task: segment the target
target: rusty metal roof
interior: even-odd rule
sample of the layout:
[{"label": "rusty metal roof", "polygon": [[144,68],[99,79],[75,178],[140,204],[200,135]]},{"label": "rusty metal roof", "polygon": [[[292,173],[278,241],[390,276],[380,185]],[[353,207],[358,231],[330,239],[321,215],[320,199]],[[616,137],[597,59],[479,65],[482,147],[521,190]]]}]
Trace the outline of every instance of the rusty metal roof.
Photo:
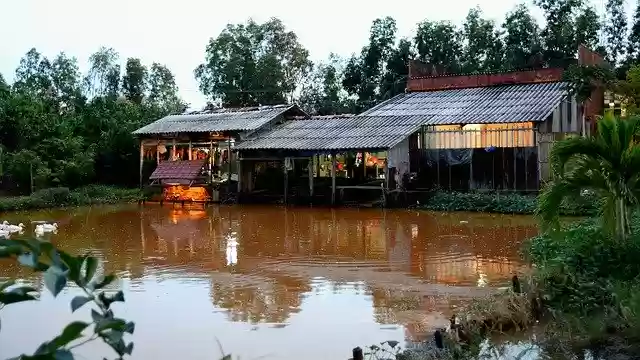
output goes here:
[{"label": "rusty metal roof", "polygon": [[491,123],[539,122],[545,120],[568,94],[566,88],[566,83],[555,82],[515,85],[510,85],[408,93],[399,95],[376,106],[360,115],[377,117],[382,116],[397,119],[418,116],[423,118],[423,125],[472,124]]},{"label": "rusty metal roof", "polygon": [[268,123],[284,113],[291,110],[295,115],[306,115],[295,105],[275,105],[273,106],[268,106],[237,108],[226,108],[212,109],[184,114],[167,116],[158,120],[135,131],[132,133],[137,135],[148,134],[181,133],[207,132],[230,131],[248,131],[255,130]]},{"label": "rusty metal roof", "polygon": [[421,117],[406,117],[399,119],[388,117],[345,116],[331,116],[325,117],[321,116],[288,121],[237,145],[235,149],[242,150],[277,149],[286,150],[337,150],[360,149],[386,149],[392,147],[420,128],[421,122]]},{"label": "rusty metal roof", "polygon": [[196,180],[200,175],[202,169],[206,163],[206,159],[197,159],[199,160],[167,161],[160,162],[157,167],[151,175],[149,179],[152,180],[189,180],[187,181]]}]

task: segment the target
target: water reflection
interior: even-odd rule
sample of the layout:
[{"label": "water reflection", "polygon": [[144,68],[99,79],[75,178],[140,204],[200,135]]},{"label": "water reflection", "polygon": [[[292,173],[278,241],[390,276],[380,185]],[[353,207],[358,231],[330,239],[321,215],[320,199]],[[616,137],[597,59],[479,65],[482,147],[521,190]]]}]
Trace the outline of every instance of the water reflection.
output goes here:
[{"label": "water reflection", "polygon": [[[92,208],[72,215],[54,212],[13,215],[22,222],[43,217],[59,221],[61,230],[50,238],[57,246],[74,253],[88,252],[105,259],[105,270],[116,272],[125,280],[122,285],[127,295],[127,313],[140,324],[136,333],[136,358],[172,358],[185,356],[158,339],[156,323],[171,323],[163,335],[188,341],[203,336],[195,333],[215,323],[213,333],[225,333],[226,350],[247,357],[264,355],[275,350],[277,358],[300,357],[296,350],[305,343],[289,344],[301,336],[317,342],[336,342],[336,357],[347,356],[351,347],[384,340],[418,340],[445,319],[453,304],[473,296],[485,294],[491,286],[502,285],[520,267],[516,250],[523,239],[536,233],[532,218],[474,214],[436,214],[412,211],[297,209],[270,207],[163,208],[152,207]],[[0,277],[17,277],[41,284],[41,279],[11,263],[0,263]],[[210,344],[189,349],[190,358],[210,358],[217,347],[212,337]],[[17,352],[11,339],[22,335],[18,332],[3,332],[0,345]],[[10,320],[29,313],[29,306],[5,311]],[[202,297],[182,296],[197,290],[198,294],[208,293],[209,311],[201,304]],[[242,346],[248,339],[260,344],[259,352]],[[170,313],[162,311],[165,300],[175,304]],[[70,319],[63,308],[59,316],[60,324]],[[274,336],[288,344],[283,349],[275,345]],[[252,324],[227,332],[230,324]],[[174,322],[186,322],[175,328]],[[155,351],[154,346],[167,349]]]}]

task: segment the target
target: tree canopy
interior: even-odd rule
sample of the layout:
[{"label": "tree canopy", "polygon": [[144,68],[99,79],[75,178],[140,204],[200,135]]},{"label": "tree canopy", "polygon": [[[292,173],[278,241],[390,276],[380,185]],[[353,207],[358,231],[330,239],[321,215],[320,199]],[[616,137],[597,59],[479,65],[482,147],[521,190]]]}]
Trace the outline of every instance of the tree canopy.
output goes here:
[{"label": "tree canopy", "polygon": [[[460,24],[426,19],[417,25],[415,33],[399,35],[396,20],[390,17],[381,17],[372,21],[367,42],[349,56],[343,57],[333,54],[324,60],[312,62],[310,53],[295,33],[276,17],[261,23],[251,20],[237,24],[229,24],[204,47],[203,62],[193,71],[200,89],[212,103],[229,107],[264,105],[296,102],[311,114],[358,113],[405,91],[409,60],[414,59],[435,65],[448,73],[474,73],[554,66],[567,67],[575,62],[579,45],[584,44],[601,53],[617,68],[619,79],[635,79],[635,72],[628,71],[640,62],[640,5],[628,23],[622,0],[607,0],[604,14],[598,14],[586,0],[536,0],[535,4],[543,13],[544,21],[539,24],[532,15],[532,9],[522,4],[516,5],[501,21],[487,18],[480,8],[472,8]],[[12,83],[0,74],[0,132],[2,180],[24,191],[29,189],[56,185],[77,186],[92,182],[129,185],[137,183],[138,150],[131,131],[165,115],[184,111],[185,105],[180,98],[173,73],[164,65],[135,58],[121,59],[117,51],[108,47],[102,47],[90,56],[86,73],[81,74],[79,64],[73,56],[63,53],[48,58],[33,48],[27,52],[18,65]],[[636,91],[634,85],[626,85],[625,91]]]}]

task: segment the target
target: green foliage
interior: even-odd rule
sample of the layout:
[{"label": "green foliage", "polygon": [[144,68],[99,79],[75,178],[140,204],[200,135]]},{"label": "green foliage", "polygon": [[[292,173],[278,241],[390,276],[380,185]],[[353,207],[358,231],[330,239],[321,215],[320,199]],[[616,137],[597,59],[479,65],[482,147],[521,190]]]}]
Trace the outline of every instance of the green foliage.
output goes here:
[{"label": "green foliage", "polygon": [[550,163],[553,173],[553,180],[546,185],[540,196],[537,212],[542,218],[544,227],[557,229],[560,204],[567,199],[577,198],[585,191],[591,192],[603,200],[600,210],[604,224],[619,237],[625,238],[629,232],[629,218],[631,207],[639,204],[640,194],[640,173],[640,149],[636,144],[636,139],[640,132],[640,118],[621,119],[608,117],[597,121],[597,135],[590,137],[571,137],[555,143],[550,154]]},{"label": "green foliage", "polygon": [[[510,193],[505,194],[495,193],[482,193],[436,192],[430,197],[426,203],[421,205],[421,208],[436,211],[465,211],[499,213],[518,214],[531,214],[535,213],[537,205],[537,198],[533,196]],[[572,201],[563,202],[560,208],[560,214],[568,216],[584,216],[597,214],[599,201],[595,196],[585,194]]]},{"label": "green foliage", "polygon": [[625,52],[627,49],[627,20],[624,8],[624,0],[607,0],[606,4],[607,18],[607,22],[604,31],[607,38],[607,59],[611,64],[616,65],[625,56]]},{"label": "green foliage", "polygon": [[65,187],[74,188],[91,183],[99,183],[123,186],[138,186],[139,143],[130,132],[167,114],[182,111],[184,106],[178,97],[174,77],[166,67],[154,62],[149,73],[138,59],[128,59],[125,75],[121,76],[117,53],[112,49],[102,48],[90,57],[89,72],[84,77],[79,73],[76,59],[61,53],[50,61],[33,48],[25,55],[16,71],[15,82],[10,86],[3,81],[0,85],[0,142],[4,150],[0,160],[4,175],[2,179],[3,188],[15,193],[28,194],[34,190],[52,187]]},{"label": "green foliage", "polygon": [[0,211],[11,211],[35,209],[102,204],[112,204],[126,202],[136,202],[147,197],[138,189],[127,189],[101,185],[90,185],[72,190],[66,187],[50,188],[39,190],[28,196],[20,196],[0,197]]},{"label": "green foliage", "polygon": [[[92,304],[91,315],[92,322],[76,321],[67,324],[59,335],[39,346],[32,355],[23,354],[16,359],[40,359],[44,360],[75,359],[72,350],[88,342],[100,339],[116,352],[119,360],[133,352],[133,343],[125,342],[125,335],[134,333],[135,323],[116,317],[111,307],[112,303],[125,301],[122,291],[112,292],[103,290],[115,280],[115,275],[97,276],[98,260],[90,256],[74,256],[57,249],[50,242],[42,242],[36,239],[25,240],[7,239],[0,239],[0,258],[10,258],[25,266],[43,274],[45,288],[55,297],[71,282],[84,293],[73,298],[71,302],[71,312],[75,312],[88,304]],[[39,294],[35,288],[18,284],[11,280],[0,284],[0,310],[6,306],[17,303],[36,300]],[[62,196],[62,190],[50,196]],[[93,331],[87,331],[92,327]]]},{"label": "green foliage", "polygon": [[213,100],[220,100],[224,106],[230,107],[281,104],[291,99],[294,91],[311,69],[312,64],[309,58],[309,53],[299,42],[295,33],[287,30],[281,20],[273,18],[261,25],[250,19],[246,24],[228,25],[216,38],[212,38],[206,48],[205,62],[197,67],[194,72],[202,92]]}]

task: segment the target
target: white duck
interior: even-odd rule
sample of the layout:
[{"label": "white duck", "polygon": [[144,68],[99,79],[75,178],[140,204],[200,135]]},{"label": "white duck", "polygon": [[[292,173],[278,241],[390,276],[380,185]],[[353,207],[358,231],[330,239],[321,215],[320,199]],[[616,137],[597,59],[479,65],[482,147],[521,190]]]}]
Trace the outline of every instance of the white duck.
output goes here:
[{"label": "white duck", "polygon": [[9,225],[8,220],[7,222],[6,220],[1,223],[0,224],[0,230],[6,230]]},{"label": "white duck", "polygon": [[10,234],[10,232],[9,231],[4,229],[0,229],[0,238],[9,238]]},{"label": "white duck", "polygon": [[42,224],[42,226],[45,232],[52,232],[57,231],[58,227],[57,223],[50,224],[44,223],[46,224]]},{"label": "white duck", "polygon": [[45,232],[43,227],[40,223],[40,225],[36,225],[35,229],[35,233],[36,237],[43,237]]},{"label": "white duck", "polygon": [[18,225],[6,225],[6,226],[5,230],[9,231],[11,233],[21,232],[23,231],[25,226],[23,225],[25,224],[21,223]]}]

